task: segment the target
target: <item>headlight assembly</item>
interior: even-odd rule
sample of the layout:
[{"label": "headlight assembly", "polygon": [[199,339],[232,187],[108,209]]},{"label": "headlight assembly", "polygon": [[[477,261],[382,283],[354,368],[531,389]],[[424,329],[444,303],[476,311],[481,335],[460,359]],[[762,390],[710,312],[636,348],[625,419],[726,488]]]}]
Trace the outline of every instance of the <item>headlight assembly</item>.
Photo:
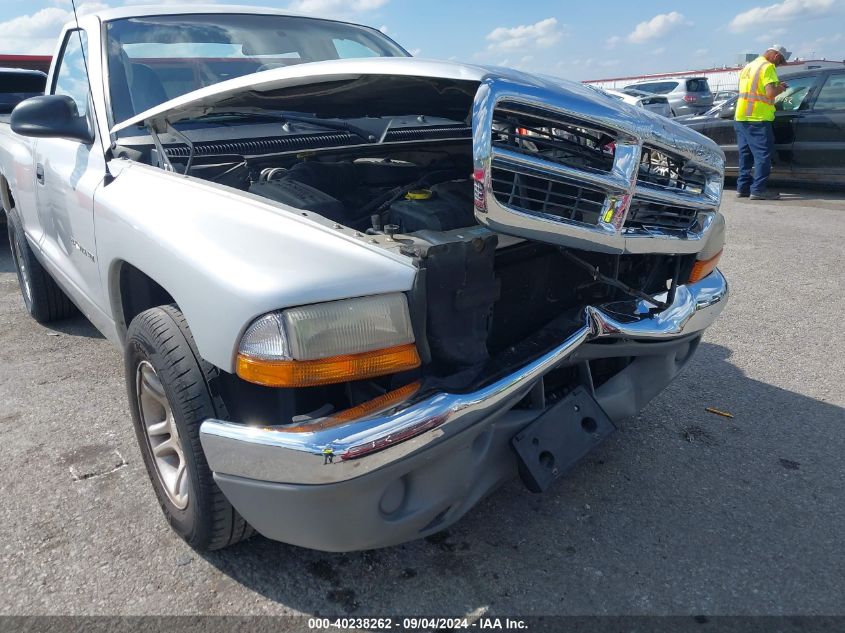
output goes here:
[{"label": "headlight assembly", "polygon": [[245,380],[263,385],[281,387],[302,387],[364,379],[412,369],[420,365],[405,295],[395,293],[383,295],[349,299],[298,307],[264,315],[250,325],[241,340],[236,363],[237,374]]}]

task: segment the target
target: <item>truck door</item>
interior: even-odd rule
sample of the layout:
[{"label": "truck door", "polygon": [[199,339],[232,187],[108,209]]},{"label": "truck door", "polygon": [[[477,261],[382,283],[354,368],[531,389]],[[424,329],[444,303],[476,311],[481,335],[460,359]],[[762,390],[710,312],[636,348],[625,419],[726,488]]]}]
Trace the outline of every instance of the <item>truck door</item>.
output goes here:
[{"label": "truck door", "polygon": [[[97,138],[91,146],[70,139],[38,139],[35,146],[36,198],[42,220],[45,224],[42,252],[70,288],[70,295],[80,303],[78,295],[102,306],[102,293],[96,257],[93,210],[93,194],[103,181],[105,168],[102,146]],[[87,39],[84,30],[70,30],[66,34],[48,93],[71,96],[80,114],[89,116],[94,130],[85,60],[87,56]],[[79,305],[85,312],[87,306]]]},{"label": "truck door", "polygon": [[801,111],[801,116],[797,124],[795,140],[793,170],[794,175],[803,178],[826,181],[829,176],[845,177],[845,72],[830,73],[818,92],[818,95],[811,106]]}]

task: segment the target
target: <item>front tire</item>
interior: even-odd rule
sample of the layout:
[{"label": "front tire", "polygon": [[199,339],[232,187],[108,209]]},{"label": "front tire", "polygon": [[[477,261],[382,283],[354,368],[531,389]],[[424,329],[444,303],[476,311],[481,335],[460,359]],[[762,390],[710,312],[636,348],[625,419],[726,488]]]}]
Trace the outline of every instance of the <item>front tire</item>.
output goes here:
[{"label": "front tire", "polygon": [[12,214],[7,214],[7,228],[11,252],[16,269],[19,285],[26,309],[35,320],[42,324],[65,319],[75,314],[76,308],[70,300],[36,258],[17,219]]},{"label": "front tire", "polygon": [[199,429],[205,419],[226,416],[225,404],[209,387],[209,382],[217,376],[218,370],[200,358],[184,317],[176,306],[162,306],[145,311],[134,318],[128,329],[125,353],[126,380],[130,406],[137,437],[146,468],[163,512],[174,531],[196,550],[216,550],[252,536],[252,529],[230,504],[214,481],[200,444]]}]

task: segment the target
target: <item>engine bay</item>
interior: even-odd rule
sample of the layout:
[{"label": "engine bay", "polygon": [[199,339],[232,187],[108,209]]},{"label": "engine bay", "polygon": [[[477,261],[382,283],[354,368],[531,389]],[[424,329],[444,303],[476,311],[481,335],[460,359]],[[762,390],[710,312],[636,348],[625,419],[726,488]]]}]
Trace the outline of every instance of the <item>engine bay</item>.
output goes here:
[{"label": "engine bay", "polygon": [[[426,335],[418,339],[428,375],[442,377],[491,375],[494,365],[515,354],[520,343],[537,335],[552,322],[565,329],[577,323],[584,306],[631,299],[625,287],[652,294],[667,291],[678,273],[678,257],[662,255],[610,255],[571,249],[496,233],[479,225],[474,216],[472,169],[468,143],[438,149],[406,149],[384,156],[338,154],[252,161],[237,169],[243,191],[320,217],[369,241],[412,258],[420,271],[420,283],[410,300],[420,306],[425,319],[414,327]],[[591,269],[618,280],[617,287],[608,283]]]},{"label": "engine bay", "polygon": [[[480,225],[475,218],[470,139],[450,140],[279,153],[260,156],[221,154],[198,156],[196,162],[173,160],[174,170],[256,196],[372,245],[409,258],[419,270],[416,284],[407,295],[422,366],[413,377],[402,374],[348,385],[298,391],[283,416],[305,415],[328,402],[335,411],[353,406],[416,379],[455,392],[470,390],[541,355],[582,324],[584,306],[610,304],[669,292],[691,270],[695,256],[654,254],[618,255],[575,249],[499,233]],[[235,412],[238,418],[273,411],[277,404],[273,394],[240,385],[250,391],[250,411]],[[589,380],[596,387],[620,370],[626,359],[590,361]],[[561,396],[582,378],[583,367],[567,366],[554,373]]]},{"label": "engine bay", "polygon": [[336,162],[300,162],[289,168],[264,168],[257,181],[250,184],[248,192],[297,208],[316,213],[330,220],[360,231],[377,232],[388,226],[395,233],[407,234],[422,230],[445,231],[473,226],[472,185],[462,169],[443,165],[425,169],[407,162],[386,159]]}]

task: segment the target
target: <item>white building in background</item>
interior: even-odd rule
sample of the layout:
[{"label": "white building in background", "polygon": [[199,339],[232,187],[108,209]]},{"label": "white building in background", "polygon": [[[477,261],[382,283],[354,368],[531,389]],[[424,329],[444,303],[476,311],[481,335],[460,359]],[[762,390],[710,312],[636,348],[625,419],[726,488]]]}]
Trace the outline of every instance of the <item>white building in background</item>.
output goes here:
[{"label": "white building in background", "polygon": [[[601,88],[620,89],[634,83],[645,81],[688,78],[693,77],[706,77],[712,92],[720,90],[736,90],[738,86],[738,76],[744,65],[737,66],[705,69],[620,77],[604,79],[586,80],[581,83],[591,84]],[[789,62],[783,67],[778,69],[779,76],[784,77],[794,73],[809,69],[845,66],[845,61],[817,60],[799,60]],[[752,59],[757,56],[753,54]]]}]

